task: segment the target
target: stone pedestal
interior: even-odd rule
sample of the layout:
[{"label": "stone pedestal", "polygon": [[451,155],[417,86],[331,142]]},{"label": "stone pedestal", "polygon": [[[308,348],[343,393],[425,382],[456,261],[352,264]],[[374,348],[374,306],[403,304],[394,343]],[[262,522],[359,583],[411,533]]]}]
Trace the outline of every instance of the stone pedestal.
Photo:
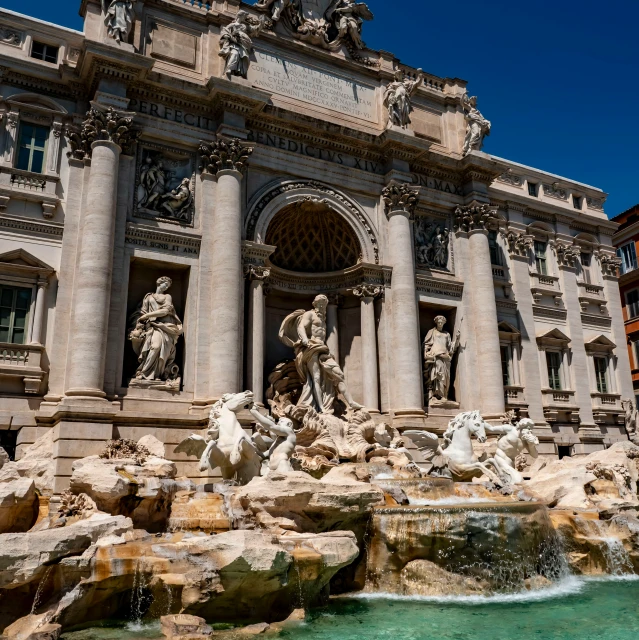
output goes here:
[{"label": "stone pedestal", "polygon": [[66,395],[99,398],[106,396],[103,389],[110,298],[116,194],[119,161],[121,150],[118,145],[110,141],[95,141],[92,146],[92,158],[85,213],[81,222],[81,247],[78,261],[72,323],[71,357],[69,383]]}]

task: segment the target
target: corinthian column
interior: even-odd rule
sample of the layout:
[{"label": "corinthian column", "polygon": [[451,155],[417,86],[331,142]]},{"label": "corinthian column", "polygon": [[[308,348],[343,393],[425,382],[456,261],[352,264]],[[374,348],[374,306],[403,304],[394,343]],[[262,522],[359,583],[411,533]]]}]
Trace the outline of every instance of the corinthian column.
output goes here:
[{"label": "corinthian column", "polygon": [[240,392],[242,352],[241,348],[243,276],[242,259],[242,224],[243,220],[241,184],[248,157],[253,150],[242,145],[239,139],[219,139],[211,143],[201,142],[200,149],[202,162],[201,170],[217,176],[216,199],[213,220],[211,273],[212,289],[211,338],[210,347],[211,365],[209,391],[212,398],[216,399],[227,393]]},{"label": "corinthian column", "polygon": [[361,285],[352,292],[361,299],[361,323],[363,402],[366,409],[370,412],[379,412],[378,356],[374,302],[376,297],[382,293],[382,288],[369,285]]},{"label": "corinthian column", "polygon": [[392,376],[391,397],[391,408],[396,417],[405,415],[423,415],[422,374],[420,356],[420,343],[413,249],[411,218],[418,201],[418,192],[405,184],[393,182],[382,191],[388,219],[388,241],[390,264],[393,268],[391,290],[391,340],[390,347]]},{"label": "corinthian column", "polygon": [[480,388],[480,407],[476,407],[486,416],[501,416],[505,411],[505,404],[496,301],[488,237],[489,229],[496,223],[497,215],[487,204],[457,207],[455,214],[455,230],[459,236],[467,235],[469,243],[471,283],[470,289],[472,316],[468,324],[474,327],[477,350],[478,369],[471,377]]},{"label": "corinthian column", "polygon": [[249,328],[247,361],[248,373],[248,380],[256,403],[264,404],[265,322],[265,283],[270,274],[270,269],[263,267],[248,264],[245,268],[245,273],[250,282],[249,293]]},{"label": "corinthian column", "polygon": [[111,109],[103,110],[91,108],[81,130],[70,135],[70,143],[74,157],[83,159],[91,158],[91,164],[86,205],[80,227],[81,247],[77,265],[72,322],[71,360],[67,396],[104,397],[103,385],[106,354],[113,255],[116,191],[120,155],[134,140],[137,134],[131,129],[132,117],[128,117]]}]

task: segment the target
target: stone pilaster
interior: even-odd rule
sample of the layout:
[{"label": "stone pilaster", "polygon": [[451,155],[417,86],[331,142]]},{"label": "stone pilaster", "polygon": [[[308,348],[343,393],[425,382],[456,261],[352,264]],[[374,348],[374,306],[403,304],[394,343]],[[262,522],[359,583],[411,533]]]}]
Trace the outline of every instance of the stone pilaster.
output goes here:
[{"label": "stone pilaster", "polygon": [[210,354],[211,372],[209,391],[211,398],[216,399],[227,393],[236,393],[240,391],[242,354],[241,343],[243,320],[242,307],[243,289],[242,244],[242,180],[252,148],[243,145],[239,139],[219,139],[211,143],[202,142],[200,146],[201,162],[201,171],[215,175],[217,179],[216,200],[214,207],[211,255],[211,297],[212,301]]},{"label": "stone pilaster", "polygon": [[326,342],[331,354],[338,363],[340,363],[339,334],[339,306],[340,296],[337,294],[332,294],[328,296],[329,300],[326,316],[327,334]]},{"label": "stone pilaster", "polygon": [[459,236],[466,235],[468,243],[471,278],[470,296],[473,317],[468,319],[468,325],[474,327],[478,369],[475,382],[480,386],[480,410],[485,417],[498,417],[504,413],[505,405],[496,302],[488,238],[488,232],[496,222],[497,214],[487,204],[473,204],[468,206],[458,207],[455,212],[455,230]]},{"label": "stone pilaster", "polygon": [[48,281],[43,279],[38,281],[35,307],[34,314],[34,320],[31,335],[31,339],[30,344],[37,345],[44,345],[44,322],[46,302],[45,299]]},{"label": "stone pilaster", "polygon": [[247,355],[247,378],[256,403],[264,404],[264,376],[265,354],[265,329],[266,325],[265,314],[265,284],[270,274],[270,270],[264,267],[251,265],[246,265],[244,270],[249,282],[249,329]]},{"label": "stone pilaster", "polygon": [[80,131],[70,138],[73,156],[91,158],[91,166],[85,210],[81,220],[81,246],[76,270],[77,276],[76,280],[72,321],[71,360],[68,389],[64,392],[68,396],[104,398],[104,380],[113,256],[116,196],[120,155],[123,150],[127,151],[137,134],[132,128],[132,118],[110,109],[104,111],[94,107],[89,111]]},{"label": "stone pilaster", "polygon": [[388,249],[390,266],[393,268],[391,290],[390,352],[392,376],[391,387],[391,410],[396,418],[415,416],[420,417],[424,415],[417,298],[415,284],[415,269],[413,255],[413,239],[411,221],[419,196],[417,190],[411,188],[406,184],[393,181],[382,192],[388,220]]},{"label": "stone pilaster", "polygon": [[354,295],[361,299],[361,322],[362,356],[363,403],[368,412],[378,413],[380,409],[379,398],[378,365],[378,354],[374,303],[376,298],[382,293],[382,288],[369,285],[362,285],[353,290]]}]

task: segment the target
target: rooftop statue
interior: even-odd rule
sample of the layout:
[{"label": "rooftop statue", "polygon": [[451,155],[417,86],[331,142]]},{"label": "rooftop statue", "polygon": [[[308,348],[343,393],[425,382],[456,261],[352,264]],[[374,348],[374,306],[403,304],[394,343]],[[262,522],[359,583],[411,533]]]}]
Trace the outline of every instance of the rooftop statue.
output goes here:
[{"label": "rooftop statue", "polygon": [[494,457],[488,461],[494,466],[502,481],[508,484],[521,484],[524,479],[517,467],[517,458],[522,454],[528,453],[534,458],[538,457],[537,447],[539,443],[538,438],[533,434],[534,422],[529,419],[524,419],[515,424],[511,423],[499,426],[485,425],[486,433],[503,436],[499,439],[497,452]]},{"label": "rooftop statue", "polygon": [[298,404],[314,408],[318,413],[333,413],[333,405],[338,394],[342,396],[351,409],[358,410],[363,407],[353,400],[347,388],[344,374],[326,344],[327,333],[326,318],[328,299],[325,295],[318,295],[313,302],[313,309],[308,311],[298,310],[288,316],[281,325],[279,338],[285,345],[294,349],[297,372],[304,385]]},{"label": "rooftop statue", "polygon": [[247,78],[250,61],[250,54],[253,48],[251,37],[257,35],[268,26],[270,21],[262,15],[259,20],[253,19],[245,10],[240,10],[237,14],[235,20],[227,26],[221,28],[220,45],[219,55],[224,58],[226,62],[224,72],[230,80],[232,75]]},{"label": "rooftop statue", "polygon": [[418,76],[416,80],[412,80],[406,77],[405,72],[400,69],[395,72],[395,80],[387,86],[384,96],[384,104],[388,111],[389,116],[388,125],[406,128],[411,123],[410,114],[413,110],[412,102],[411,98],[423,82],[424,76],[421,69],[418,69]]},{"label": "rooftop statue", "polygon": [[108,37],[115,39],[119,43],[123,41],[126,42],[132,27],[133,21],[133,6],[134,2],[131,0],[101,0],[102,12],[104,15],[104,22],[107,28]]},{"label": "rooftop statue", "polygon": [[465,156],[473,150],[481,151],[486,136],[490,135],[491,127],[491,122],[483,117],[481,113],[477,108],[477,96],[470,97],[465,93],[462,100],[467,126],[467,130],[463,148],[463,155]]},{"label": "rooftop statue", "polygon": [[373,20],[374,16],[368,7],[365,3],[358,3],[353,0],[333,0],[325,15],[327,20],[332,21],[338,30],[338,40],[344,40],[349,36],[356,49],[363,49],[365,45],[362,40],[361,35],[363,22]]}]

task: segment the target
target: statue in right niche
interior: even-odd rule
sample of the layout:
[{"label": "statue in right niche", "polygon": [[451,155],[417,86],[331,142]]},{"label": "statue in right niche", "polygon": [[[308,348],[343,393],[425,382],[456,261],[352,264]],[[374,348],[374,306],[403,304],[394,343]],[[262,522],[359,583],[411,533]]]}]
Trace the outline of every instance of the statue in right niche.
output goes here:
[{"label": "statue in right niche", "polygon": [[451,372],[452,358],[459,347],[460,335],[458,330],[454,340],[448,332],[443,330],[446,323],[446,318],[438,315],[434,320],[436,326],[429,331],[424,341],[424,356],[426,381],[428,392],[429,405],[433,404],[433,401],[447,402],[451,381]]}]

